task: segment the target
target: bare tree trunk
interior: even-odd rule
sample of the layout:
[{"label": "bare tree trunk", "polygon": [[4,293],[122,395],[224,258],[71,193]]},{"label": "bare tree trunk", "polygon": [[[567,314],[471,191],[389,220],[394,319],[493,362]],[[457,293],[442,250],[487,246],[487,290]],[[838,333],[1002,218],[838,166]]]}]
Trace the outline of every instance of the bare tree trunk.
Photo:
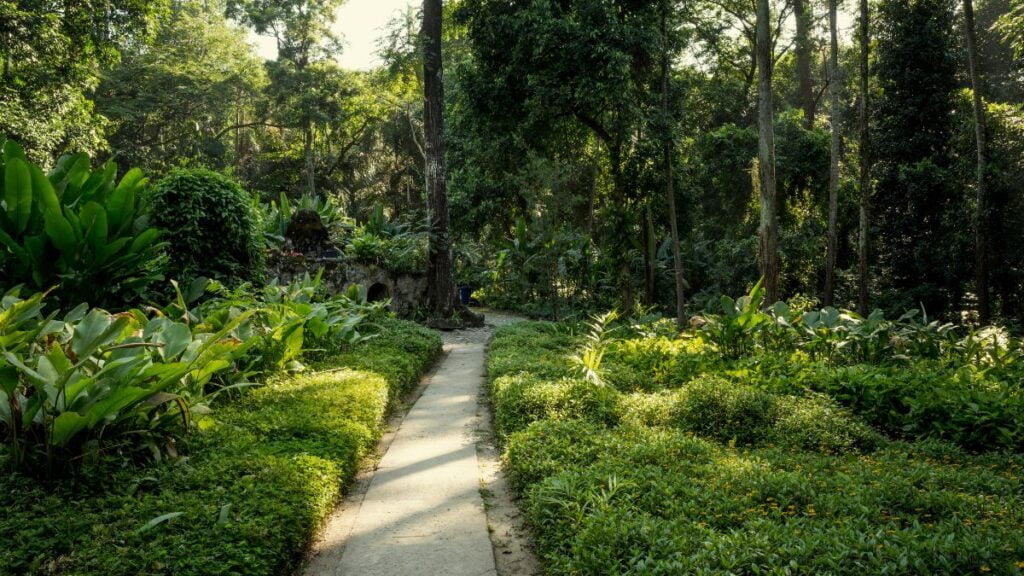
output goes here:
[{"label": "bare tree trunk", "polygon": [[672,129],[668,89],[669,55],[667,36],[667,12],[669,4],[666,2],[663,6],[661,22],[661,32],[663,47],[661,70],[662,111],[666,123],[663,160],[664,164],[665,193],[668,206],[668,214],[670,226],[670,237],[672,246],[676,300],[676,314],[677,326],[680,330],[684,329],[686,324],[685,315],[685,280],[679,238],[676,202],[674,188],[673,147]]},{"label": "bare tree trunk", "polygon": [[978,70],[977,36],[973,5],[973,0],[964,0],[964,10],[969,69],[973,95],[973,108],[977,154],[976,175],[976,195],[977,209],[975,227],[975,270],[979,320],[982,325],[988,324],[991,319],[989,296],[988,247],[988,197],[985,179],[987,168],[985,120],[984,104],[982,98],[982,88]]},{"label": "bare tree trunk", "polygon": [[796,37],[795,42],[797,75],[798,77],[800,105],[804,113],[804,127],[808,129],[813,128],[816,111],[816,101],[811,70],[811,44],[810,31],[813,18],[813,11],[808,0],[794,0],[793,7],[796,24]]},{"label": "bare tree trunk", "polygon": [[758,94],[758,117],[759,137],[758,176],[760,191],[760,218],[758,259],[760,272],[763,277],[767,304],[771,304],[779,300],[778,282],[780,269],[778,247],[777,197],[776,192],[773,112],[772,69],[773,62],[770,32],[770,13],[768,0],[757,0],[757,43],[756,50],[759,85]]},{"label": "bare tree trunk", "polygon": [[860,73],[859,135],[860,189],[858,254],[858,310],[861,315],[867,315],[869,307],[869,223],[871,187],[871,159],[869,117],[870,96],[869,91],[869,58],[870,48],[869,9],[868,0],[860,0],[860,53],[859,57]]},{"label": "bare tree trunk", "polygon": [[457,298],[454,280],[451,248],[449,215],[444,158],[443,123],[443,75],[441,51],[442,45],[442,11],[441,0],[424,0],[421,37],[424,62],[424,95],[425,169],[430,233],[429,244],[428,291],[428,305],[432,322],[440,328],[453,328],[462,323],[456,318]]},{"label": "bare tree trunk", "polygon": [[837,0],[829,0],[830,53],[829,70],[830,82],[829,82],[831,101],[830,107],[831,141],[827,243],[826,271],[823,304],[827,307],[833,305],[837,243],[838,194],[840,171],[840,158],[842,142],[842,120],[840,98],[841,84],[838,54],[837,13]]}]

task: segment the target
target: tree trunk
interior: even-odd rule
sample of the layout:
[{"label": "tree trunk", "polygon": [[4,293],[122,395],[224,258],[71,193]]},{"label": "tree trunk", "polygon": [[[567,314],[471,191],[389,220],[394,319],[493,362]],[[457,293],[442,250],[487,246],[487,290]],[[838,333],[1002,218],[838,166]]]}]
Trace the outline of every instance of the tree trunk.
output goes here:
[{"label": "tree trunk", "polygon": [[837,0],[829,0],[830,54],[829,69],[831,102],[830,106],[831,142],[828,217],[826,271],[823,304],[828,307],[833,305],[837,243],[838,194],[840,171],[840,158],[842,142],[842,120],[840,99],[841,83],[838,55],[837,10]]},{"label": "tree trunk", "polygon": [[757,0],[757,44],[756,49],[759,86],[758,93],[758,117],[759,139],[758,174],[760,193],[760,218],[758,259],[760,272],[764,279],[764,286],[766,293],[766,304],[771,304],[779,300],[778,282],[780,269],[778,249],[778,223],[776,211],[777,199],[776,190],[773,112],[772,69],[773,62],[770,29],[770,13],[768,0]]},{"label": "tree trunk", "polygon": [[304,125],[304,154],[305,158],[307,186],[309,194],[314,197],[316,196],[315,167],[314,153],[313,149],[314,137],[312,121],[306,118]]},{"label": "tree trunk", "polygon": [[859,57],[860,73],[859,135],[860,189],[858,254],[858,311],[865,316],[869,313],[869,218],[871,187],[871,159],[869,117],[870,96],[869,91],[869,58],[870,48],[869,11],[868,0],[860,0],[860,53]]},{"label": "tree trunk", "polygon": [[663,45],[661,72],[662,111],[666,124],[664,138],[664,151],[663,155],[664,167],[665,190],[670,228],[670,237],[672,245],[676,299],[676,316],[677,326],[679,330],[685,329],[685,280],[679,238],[676,203],[674,188],[672,117],[669,107],[668,81],[669,63],[669,53],[667,39],[667,17],[668,3],[664,3],[661,21],[661,33]]},{"label": "tree trunk", "polygon": [[797,75],[798,79],[800,105],[804,113],[803,123],[805,128],[809,129],[813,128],[816,111],[816,100],[811,69],[811,42],[810,33],[813,20],[813,11],[808,0],[794,0],[793,7],[796,24],[796,35],[795,42]]},{"label": "tree trunk", "polygon": [[645,305],[650,306],[654,304],[656,296],[655,292],[656,288],[655,262],[656,258],[656,242],[655,231],[652,212],[649,203],[645,208],[645,232],[644,236],[645,244],[645,288],[644,301]]},{"label": "tree trunk", "polygon": [[454,327],[459,324],[456,315],[456,289],[454,281],[451,249],[449,215],[444,158],[443,123],[443,76],[441,52],[442,34],[442,13],[441,0],[424,0],[421,37],[424,62],[424,93],[425,171],[428,202],[429,229],[428,303],[431,319],[441,327],[446,327],[444,323],[451,323]]},{"label": "tree trunk", "polygon": [[985,179],[987,169],[985,117],[981,83],[978,70],[977,34],[975,24],[973,0],[963,0],[970,77],[973,95],[973,109],[975,129],[977,159],[976,170],[976,197],[977,207],[975,227],[975,270],[979,320],[983,326],[990,322],[988,255],[987,251],[988,239],[988,197]]}]

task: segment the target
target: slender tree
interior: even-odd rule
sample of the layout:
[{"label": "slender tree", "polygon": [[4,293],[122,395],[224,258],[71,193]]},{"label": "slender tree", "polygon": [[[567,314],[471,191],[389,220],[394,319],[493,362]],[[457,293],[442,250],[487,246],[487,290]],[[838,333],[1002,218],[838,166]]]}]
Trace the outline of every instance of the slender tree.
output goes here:
[{"label": "slender tree", "polygon": [[803,121],[805,128],[809,129],[813,127],[816,113],[816,101],[811,70],[812,50],[811,31],[813,19],[813,8],[809,0],[793,0],[793,9],[795,20],[796,35],[795,39],[796,65],[800,105],[804,113]]},{"label": "slender tree", "polygon": [[759,139],[758,174],[760,190],[760,217],[758,261],[760,273],[763,277],[767,303],[775,303],[779,298],[779,279],[780,267],[778,249],[778,229],[774,139],[772,73],[773,59],[769,0],[757,0],[756,33],[756,55],[759,87],[758,92],[758,117]]},{"label": "slender tree", "polygon": [[978,303],[979,320],[983,324],[989,323],[990,318],[988,257],[987,249],[988,241],[988,198],[986,182],[986,167],[987,163],[986,146],[985,115],[978,64],[977,33],[975,23],[973,0],[963,0],[969,70],[973,96],[973,109],[977,158],[976,167],[976,211],[975,234],[975,279]]},{"label": "slender tree", "polygon": [[838,57],[837,6],[837,0],[828,0],[830,37],[829,82],[831,101],[830,105],[831,143],[827,235],[827,248],[825,285],[823,302],[825,306],[833,306],[836,257],[838,241],[837,225],[838,207],[838,195],[840,171],[840,160],[842,141],[841,129],[842,119],[840,97],[841,83],[840,78],[841,74]]},{"label": "slender tree", "polygon": [[[674,147],[670,123],[665,126],[663,159],[666,201],[667,201],[671,240],[672,244],[676,298],[676,314],[677,326],[682,330],[685,326],[685,281],[679,237],[677,211],[674,187],[673,152]],[[661,82],[662,112],[667,124],[671,118],[668,85],[670,51],[668,42],[667,15],[670,3],[663,1],[661,19],[661,36],[663,44],[663,49],[661,61]]]},{"label": "slender tree", "polygon": [[859,82],[860,99],[859,106],[859,184],[860,188],[859,209],[858,270],[858,311],[863,315],[867,315],[869,306],[869,235],[871,183],[871,161],[869,115],[870,108],[869,79],[870,32],[869,27],[870,17],[868,0],[860,0],[859,41],[860,45],[859,58],[860,75]]}]

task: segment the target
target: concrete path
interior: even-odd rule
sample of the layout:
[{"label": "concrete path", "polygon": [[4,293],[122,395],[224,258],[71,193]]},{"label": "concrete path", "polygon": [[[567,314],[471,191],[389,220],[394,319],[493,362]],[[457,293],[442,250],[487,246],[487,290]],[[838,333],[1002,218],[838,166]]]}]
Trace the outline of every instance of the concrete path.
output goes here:
[{"label": "concrete path", "polygon": [[482,499],[476,449],[478,395],[484,380],[484,344],[477,338],[446,345],[447,355],[429,381],[428,387],[404,419],[373,476],[362,500],[329,525],[319,553],[307,568],[306,575],[322,576],[495,576],[497,572]]}]

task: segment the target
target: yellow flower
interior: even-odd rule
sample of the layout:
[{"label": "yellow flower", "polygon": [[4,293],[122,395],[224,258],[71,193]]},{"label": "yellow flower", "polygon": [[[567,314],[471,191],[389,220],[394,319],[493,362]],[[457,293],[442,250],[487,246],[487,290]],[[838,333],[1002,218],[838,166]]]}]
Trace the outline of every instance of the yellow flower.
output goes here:
[{"label": "yellow flower", "polygon": [[987,565],[983,565],[980,567],[980,571],[986,573],[991,571],[991,568]]}]

